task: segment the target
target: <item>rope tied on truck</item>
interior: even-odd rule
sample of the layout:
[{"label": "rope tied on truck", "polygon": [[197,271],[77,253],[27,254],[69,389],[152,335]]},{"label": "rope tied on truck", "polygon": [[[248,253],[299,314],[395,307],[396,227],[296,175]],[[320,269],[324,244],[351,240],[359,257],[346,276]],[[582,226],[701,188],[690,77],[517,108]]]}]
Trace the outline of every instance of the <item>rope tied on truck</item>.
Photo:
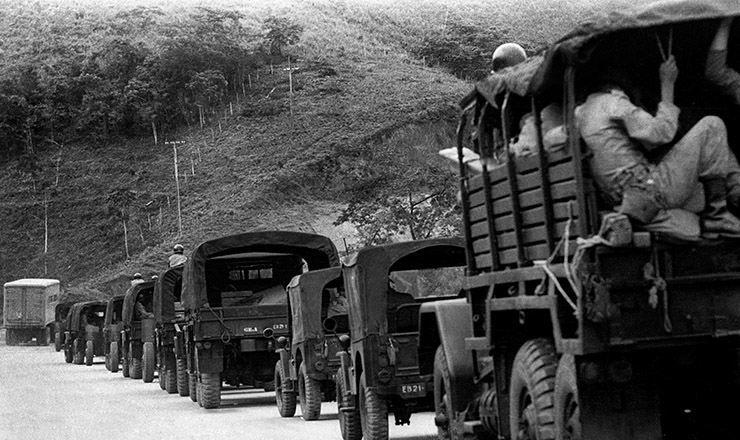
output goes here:
[{"label": "rope tied on truck", "polygon": [[231,329],[227,326],[223,320],[212,308],[209,303],[205,303],[208,309],[219,322],[225,330],[221,335],[221,340],[223,343],[227,343],[231,340],[232,336]]}]

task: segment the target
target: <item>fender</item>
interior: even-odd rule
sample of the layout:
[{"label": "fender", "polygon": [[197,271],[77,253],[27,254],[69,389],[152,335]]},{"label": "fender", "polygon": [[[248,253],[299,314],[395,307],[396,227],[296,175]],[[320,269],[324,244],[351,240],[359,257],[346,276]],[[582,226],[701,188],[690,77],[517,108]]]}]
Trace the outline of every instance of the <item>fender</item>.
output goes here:
[{"label": "fender", "polygon": [[280,361],[282,365],[284,373],[288,376],[289,380],[287,385],[283,391],[296,391],[294,383],[296,379],[296,375],[294,369],[291,364],[291,354],[288,350],[283,348],[284,349],[278,349],[277,351],[280,357]]},{"label": "fender", "polygon": [[451,382],[449,391],[453,410],[457,412],[464,411],[470,399],[476,392],[474,380],[474,369],[471,352],[465,349],[465,339],[473,336],[472,315],[472,309],[465,298],[439,301],[421,304],[420,312],[420,329],[419,350],[428,353],[433,353],[437,346],[442,345],[446,358]]},{"label": "fender", "polygon": [[199,342],[195,344],[195,351],[194,358],[196,365],[195,371],[199,373],[221,373],[223,370],[223,345],[219,342],[212,342],[211,348],[205,348],[200,344],[207,344],[208,342],[203,343]]},{"label": "fender", "polygon": [[338,353],[341,363],[340,367],[343,371],[344,385],[344,390],[351,390],[352,394],[356,396],[356,388],[354,382],[350,377],[350,371],[352,363],[349,355],[350,354],[343,350]]}]

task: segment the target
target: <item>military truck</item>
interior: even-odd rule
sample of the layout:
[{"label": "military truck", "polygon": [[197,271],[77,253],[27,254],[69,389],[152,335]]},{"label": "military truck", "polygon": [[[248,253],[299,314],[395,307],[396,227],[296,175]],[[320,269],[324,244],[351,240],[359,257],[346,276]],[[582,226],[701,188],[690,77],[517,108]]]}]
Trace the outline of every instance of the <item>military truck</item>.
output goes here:
[{"label": "military truck", "polygon": [[91,366],[95,356],[104,355],[102,330],[108,301],[97,300],[95,301],[86,301],[74,304],[70,310],[66,323],[64,349],[66,362]]},{"label": "military truck", "polygon": [[[301,415],[304,420],[319,420],[322,402],[333,401],[336,395],[334,377],[340,364],[338,353],[341,349],[339,335],[349,334],[347,303],[340,266],[326,269],[311,271],[295,276],[288,285],[289,305],[290,311],[288,324],[289,336],[276,339],[280,358],[275,368],[276,403],[281,417],[291,417],[295,414],[296,402],[300,403]],[[324,324],[332,331],[324,331]]]},{"label": "military truck", "polygon": [[344,440],[388,438],[388,413],[393,413],[396,425],[409,424],[411,413],[432,409],[432,373],[421,374],[420,363],[425,357],[417,354],[419,307],[426,301],[456,297],[462,288],[463,270],[466,262],[463,241],[458,238],[437,238],[366,247],[343,259],[343,275],[348,304],[350,337],[341,339],[343,350],[339,353],[341,364],[336,375],[336,394],[341,432]]},{"label": "military truck", "polygon": [[184,355],[177,359],[175,349],[175,339],[179,325],[184,324],[184,311],[181,305],[182,279],[183,266],[176,266],[161,273],[155,283],[153,304],[155,319],[157,323],[155,351],[159,373],[159,383],[161,388],[171,394],[178,392],[186,397],[189,393],[186,359]]},{"label": "military truck", "polygon": [[[153,303],[154,281],[146,281],[129,287],[125,295],[122,310],[122,319],[123,329],[121,333],[123,376],[127,376],[133,379],[141,379],[148,383],[153,381],[156,363],[155,346],[155,338],[156,320],[153,313]],[[137,300],[141,303],[145,310],[146,316],[140,315],[136,308]]]},{"label": "military truck", "polygon": [[[577,133],[575,109],[591,76],[616,60],[643,80],[644,104],[651,110],[657,101],[659,64],[671,53],[676,56],[679,73],[675,96],[684,130],[703,115],[718,114],[727,122],[732,150],[740,152],[737,124],[740,108],[729,104],[704,82],[704,60],[720,18],[740,15],[738,1],[679,0],[642,5],[634,10],[619,11],[582,24],[538,55],[480,81],[461,103],[463,111],[457,135],[462,214],[467,256],[466,299],[425,304],[420,311],[420,357],[436,348],[433,367],[422,372],[433,373],[438,438],[525,439],[677,439],[738,438],[740,431],[734,417],[738,412],[738,353],[740,329],[740,248],[737,241],[712,240],[684,241],[669,233],[646,232],[640,224],[613,215],[590,175],[590,152]],[[545,150],[539,112],[553,101],[562,104],[567,143],[560,149]],[[532,112],[537,130],[535,154],[516,158],[509,147],[524,113]],[[464,162],[464,146],[482,154],[494,142],[493,134],[498,127],[503,135],[502,164]],[[730,43],[730,66],[740,61],[738,34]]]},{"label": "military truck", "polygon": [[117,295],[112,297],[108,300],[103,331],[104,337],[104,347],[106,362],[106,368],[110,371],[114,373],[118,372],[121,361],[121,331],[123,330],[122,315],[123,304],[125,295]]},{"label": "military truck", "polygon": [[3,323],[6,330],[6,345],[16,345],[34,340],[37,345],[47,345],[49,340],[47,332],[47,326],[51,326],[55,319],[55,308],[59,301],[60,291],[60,281],[53,279],[22,279],[4,283],[3,316]]},{"label": "military truck", "polygon": [[195,383],[196,401],[206,409],[220,407],[221,384],[254,386],[271,392],[274,388],[274,369],[279,357],[275,350],[275,339],[288,334],[288,313],[286,287],[293,277],[307,270],[316,270],[339,265],[339,259],[334,244],[326,237],[310,233],[278,231],[258,231],[223,237],[203,242],[194,249],[184,266],[182,295],[187,323],[183,329],[192,399],[192,384]]}]

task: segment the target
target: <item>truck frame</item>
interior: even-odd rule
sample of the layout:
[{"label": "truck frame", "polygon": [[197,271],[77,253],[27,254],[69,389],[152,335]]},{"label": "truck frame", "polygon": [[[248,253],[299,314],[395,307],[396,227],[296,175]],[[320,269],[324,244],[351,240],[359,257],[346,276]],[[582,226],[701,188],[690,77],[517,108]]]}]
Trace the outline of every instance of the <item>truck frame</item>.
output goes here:
[{"label": "truck frame", "polygon": [[[717,240],[681,243],[664,234],[644,232],[634,223],[629,243],[612,247],[599,234],[604,207],[589,171],[589,152],[577,134],[575,111],[587,75],[602,67],[604,59],[619,59],[646,78],[656,77],[661,60],[655,42],[674,49],[680,72],[676,90],[677,105],[682,106],[683,126],[690,126],[692,117],[719,113],[727,123],[732,148],[738,151],[736,122],[740,109],[726,104],[713,92],[697,87],[703,80],[700,66],[720,18],[740,15],[740,3],[729,1],[685,0],[659,3],[598,18],[578,27],[542,53],[482,81],[461,103],[463,111],[458,132],[460,186],[467,259],[466,299],[425,304],[420,311],[420,353],[436,350],[433,370],[436,417],[439,439],[667,439],[737,437],[740,431],[733,419],[740,407],[737,401],[740,339],[740,253],[736,242]],[[494,119],[501,120],[505,152],[516,130],[514,121],[530,110],[536,119],[538,154],[520,158],[504,152],[504,163],[475,172],[463,160],[463,146],[481,152],[493,143]],[[565,149],[545,151],[539,115],[544,105],[561,100],[568,137]]]},{"label": "truck frame", "polygon": [[155,283],[153,304],[155,318],[157,323],[155,348],[157,363],[159,370],[159,383],[161,388],[171,394],[178,393],[182,396],[188,396],[189,388],[185,355],[177,356],[176,349],[176,337],[178,328],[185,323],[184,312],[181,305],[183,266],[177,266],[168,269],[160,274]]}]

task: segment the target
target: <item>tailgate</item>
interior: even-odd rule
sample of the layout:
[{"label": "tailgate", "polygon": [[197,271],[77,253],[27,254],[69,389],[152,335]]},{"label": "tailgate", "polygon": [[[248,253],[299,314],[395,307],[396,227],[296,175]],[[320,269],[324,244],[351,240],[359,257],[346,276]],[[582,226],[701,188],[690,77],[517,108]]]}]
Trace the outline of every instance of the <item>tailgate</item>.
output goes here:
[{"label": "tailgate", "polygon": [[275,336],[288,335],[288,311],[286,305],[258,305],[256,306],[221,308],[201,309],[199,319],[196,325],[195,334],[196,339],[204,339],[218,337],[228,332],[232,338],[253,338],[262,337],[264,330],[268,328],[273,329]]}]

